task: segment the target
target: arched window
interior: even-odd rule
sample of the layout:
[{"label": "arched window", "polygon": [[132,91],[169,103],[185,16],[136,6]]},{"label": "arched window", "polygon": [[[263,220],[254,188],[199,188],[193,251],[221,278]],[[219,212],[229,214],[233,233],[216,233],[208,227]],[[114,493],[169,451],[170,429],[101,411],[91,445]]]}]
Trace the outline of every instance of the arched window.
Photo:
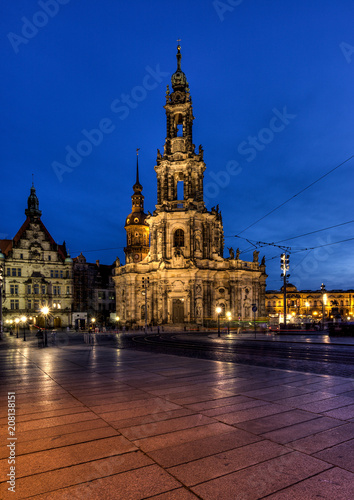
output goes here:
[{"label": "arched window", "polygon": [[177,229],[174,234],[174,246],[177,247],[183,247],[184,245],[184,231],[181,229]]}]

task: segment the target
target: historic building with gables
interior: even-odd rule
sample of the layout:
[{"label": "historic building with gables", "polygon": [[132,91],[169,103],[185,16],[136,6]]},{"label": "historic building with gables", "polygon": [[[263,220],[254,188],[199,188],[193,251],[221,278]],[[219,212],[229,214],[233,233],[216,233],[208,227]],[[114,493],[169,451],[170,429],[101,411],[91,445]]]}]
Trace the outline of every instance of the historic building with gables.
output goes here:
[{"label": "historic building with gables", "polygon": [[118,259],[115,274],[117,314],[124,325],[144,325],[145,321],[152,325],[204,325],[217,318],[216,308],[221,307],[221,317],[230,312],[233,319],[253,319],[252,307],[257,307],[256,317],[265,317],[265,296],[266,276],[264,259],[258,262],[258,252],[254,252],[252,263],[239,259],[239,252],[230,251],[230,257],[223,258],[224,240],[222,217],[218,206],[208,210],[205,205],[203,195],[203,179],[206,166],[203,160],[203,150],[200,145],[197,153],[193,142],[192,131],[194,118],[189,86],[185,75],[181,68],[181,53],[178,45],[176,72],[171,77],[172,91],[167,87],[165,108],[166,114],[167,130],[163,153],[158,150],[155,170],[157,177],[157,205],[152,215],[144,213],[144,199],[137,166],[136,182],[133,187],[132,211],[126,220],[127,244],[125,249],[126,265],[121,265]]},{"label": "historic building with gables", "polygon": [[73,295],[73,262],[66,250],[65,242],[61,245],[56,243],[45,226],[41,219],[42,213],[39,209],[39,203],[34,186],[32,185],[25,212],[26,218],[23,224],[13,239],[9,240],[0,240],[0,248],[3,255],[5,301],[3,299],[3,313],[5,325],[14,324],[16,319],[25,316],[30,324],[44,326],[45,320],[41,310],[45,305],[50,311],[47,324],[56,327],[63,327],[71,324],[71,319]]}]

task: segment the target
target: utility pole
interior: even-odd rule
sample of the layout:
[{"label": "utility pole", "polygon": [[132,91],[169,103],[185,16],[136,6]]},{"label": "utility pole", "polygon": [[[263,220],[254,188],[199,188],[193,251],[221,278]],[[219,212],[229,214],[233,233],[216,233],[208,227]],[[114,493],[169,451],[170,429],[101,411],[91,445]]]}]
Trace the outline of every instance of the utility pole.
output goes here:
[{"label": "utility pole", "polygon": [[287,278],[291,275],[286,273],[289,269],[289,256],[284,253],[282,254],[281,255],[281,262],[280,260],[281,268],[282,272],[281,277],[283,277],[283,291],[284,319],[284,329],[286,328],[287,310],[286,296],[286,292]]}]

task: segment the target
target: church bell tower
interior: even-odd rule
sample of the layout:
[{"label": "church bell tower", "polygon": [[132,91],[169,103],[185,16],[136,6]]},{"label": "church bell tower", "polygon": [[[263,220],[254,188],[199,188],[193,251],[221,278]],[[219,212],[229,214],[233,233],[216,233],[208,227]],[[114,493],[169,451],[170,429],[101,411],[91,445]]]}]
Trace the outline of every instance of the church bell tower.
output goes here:
[{"label": "church bell tower", "polygon": [[157,211],[164,210],[164,207],[174,210],[177,206],[187,208],[192,205],[199,209],[204,209],[203,196],[203,174],[206,167],[203,161],[203,149],[199,145],[199,153],[195,154],[195,145],[193,144],[192,131],[194,117],[192,107],[192,101],[186,76],[181,69],[181,48],[178,44],[177,51],[177,70],[171,77],[172,93],[167,85],[165,110],[167,129],[163,156],[158,149],[156,172],[157,176]]},{"label": "church bell tower", "polygon": [[144,197],[141,192],[143,188],[139,181],[139,174],[138,153],[139,149],[137,149],[136,181],[133,187],[132,204],[132,211],[126,219],[125,228],[127,235],[127,245],[124,250],[126,258],[126,264],[139,262],[145,258],[149,251],[149,228],[146,222],[147,215],[144,212]]}]

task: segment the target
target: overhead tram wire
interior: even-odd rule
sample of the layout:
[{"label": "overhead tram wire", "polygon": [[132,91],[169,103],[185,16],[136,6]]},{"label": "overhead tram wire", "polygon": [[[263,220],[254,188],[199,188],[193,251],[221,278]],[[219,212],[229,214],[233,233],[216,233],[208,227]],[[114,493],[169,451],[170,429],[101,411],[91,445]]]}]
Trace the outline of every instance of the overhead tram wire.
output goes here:
[{"label": "overhead tram wire", "polygon": [[347,224],[354,223],[354,220],[353,220],[346,222],[337,224],[332,226],[327,227],[322,229],[316,230],[306,233],[296,236],[288,238],[282,240],[278,240],[277,242],[274,243],[280,243],[286,241],[293,240],[291,239],[296,239],[301,237],[306,236],[327,230],[342,226]]},{"label": "overhead tram wire", "polygon": [[[324,228],[316,230],[306,233],[292,237],[287,238],[271,243],[261,242],[259,241],[254,243],[248,239],[237,235],[232,237],[237,237],[246,241],[253,246],[247,248],[240,253],[246,253],[254,247],[260,244],[264,246],[278,246],[278,244],[287,241],[295,239],[313,234],[327,230],[335,228],[352,223],[354,223],[354,220],[353,220],[341,223]],[[279,246],[279,248],[284,249],[290,248],[291,247]],[[229,238],[231,237],[227,237],[225,238]]]},{"label": "overhead tram wire", "polygon": [[258,223],[259,222],[292,200],[311,187],[330,174],[336,170],[349,161],[354,158],[354,154],[341,163],[327,172],[307,186],[291,197],[279,205],[263,216],[254,222],[238,233],[238,235],[241,234]]},{"label": "overhead tram wire", "polygon": [[[237,236],[238,238],[243,239],[252,245],[252,247],[248,247],[245,251],[240,252],[245,253],[254,247],[258,248],[262,248],[266,246],[278,247],[280,249],[284,251],[285,250],[292,253],[298,253],[306,251],[310,251],[315,249],[338,244],[354,240],[354,237],[349,238],[335,242],[329,243],[324,244],[311,247],[301,248],[280,246],[275,243],[271,243],[263,242],[259,241],[254,243],[247,239],[243,237]],[[266,260],[273,260],[274,258],[278,258],[278,255]]]}]

